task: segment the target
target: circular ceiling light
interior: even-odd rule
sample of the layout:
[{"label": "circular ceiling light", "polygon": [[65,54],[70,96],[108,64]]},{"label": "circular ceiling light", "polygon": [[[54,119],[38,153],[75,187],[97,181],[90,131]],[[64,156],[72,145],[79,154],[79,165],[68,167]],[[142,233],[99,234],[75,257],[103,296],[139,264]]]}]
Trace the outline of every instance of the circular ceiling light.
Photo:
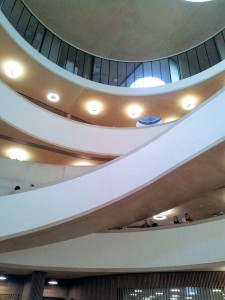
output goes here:
[{"label": "circular ceiling light", "polygon": [[21,161],[27,160],[29,157],[28,153],[22,149],[16,148],[12,148],[7,151],[8,158],[9,157],[11,159],[15,159]]},{"label": "circular ceiling light", "polygon": [[132,88],[143,88],[159,86],[165,85],[165,82],[158,78],[154,77],[142,77],[144,78],[140,78],[134,81],[130,86]]},{"label": "circular ceiling light", "polygon": [[58,283],[59,282],[55,280],[52,280],[48,281],[48,284],[53,285],[57,285]]},{"label": "circular ceiling light", "polygon": [[89,103],[88,101],[87,108],[88,112],[91,114],[96,115],[100,113],[102,109],[102,104],[100,102],[96,101],[90,101]]},{"label": "circular ceiling light", "polygon": [[47,97],[49,101],[54,102],[58,102],[60,98],[58,94],[54,93],[50,92],[52,93],[48,93]]},{"label": "circular ceiling light", "polygon": [[8,278],[4,275],[0,275],[0,280],[6,280]]},{"label": "circular ceiling light", "polygon": [[167,217],[164,215],[161,214],[153,216],[153,219],[156,220],[165,220]]},{"label": "circular ceiling light", "polygon": [[18,63],[14,61],[9,61],[4,64],[4,70],[7,76],[14,79],[17,78],[22,75],[23,71],[23,70],[22,66]]},{"label": "circular ceiling light", "polygon": [[196,105],[196,97],[192,96],[188,96],[184,98],[183,98],[182,102],[182,106],[185,110],[189,110],[193,109]]},{"label": "circular ceiling light", "polygon": [[127,108],[126,112],[127,110],[127,113],[130,118],[137,118],[141,115],[142,111],[142,107],[138,105],[131,105]]}]

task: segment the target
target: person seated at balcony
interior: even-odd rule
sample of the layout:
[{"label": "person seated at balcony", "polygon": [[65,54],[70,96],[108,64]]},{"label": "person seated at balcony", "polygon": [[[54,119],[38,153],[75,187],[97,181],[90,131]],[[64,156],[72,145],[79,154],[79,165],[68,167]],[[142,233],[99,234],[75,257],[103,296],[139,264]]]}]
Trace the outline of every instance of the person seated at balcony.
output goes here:
[{"label": "person seated at balcony", "polygon": [[14,191],[20,190],[22,188],[19,186],[15,186]]},{"label": "person seated at balcony", "polygon": [[190,216],[188,213],[185,213],[185,220],[188,224],[188,222],[193,222],[193,218],[192,220]]},{"label": "person seated at balcony", "polygon": [[178,216],[174,216],[173,220],[173,224],[181,224],[181,222],[179,220]]},{"label": "person seated at balcony", "polygon": [[149,225],[150,223],[150,227],[158,227],[158,224],[152,220],[151,219]]},{"label": "person seated at balcony", "polygon": [[145,219],[143,225],[142,223],[141,228],[145,228],[150,227],[150,225],[147,219]]}]

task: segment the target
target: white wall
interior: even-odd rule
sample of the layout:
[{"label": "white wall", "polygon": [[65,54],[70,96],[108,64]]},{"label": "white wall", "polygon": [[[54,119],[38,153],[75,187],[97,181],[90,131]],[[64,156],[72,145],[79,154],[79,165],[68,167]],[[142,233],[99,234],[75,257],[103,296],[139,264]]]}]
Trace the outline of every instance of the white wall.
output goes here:
[{"label": "white wall", "polygon": [[[148,141],[175,124],[176,122],[161,124],[143,128],[114,128],[95,126],[73,121],[62,117],[45,110],[29,101],[16,93],[6,85],[0,82],[0,91],[1,95],[0,108],[0,119],[1,119],[10,125],[32,136],[52,144],[70,149],[92,153],[112,155],[120,155],[128,152]],[[23,113],[29,110],[29,114]],[[37,122],[37,120],[41,120],[41,122]]]},{"label": "white wall", "polygon": [[108,163],[94,171],[74,179],[65,181],[46,187],[12,195],[4,196],[0,197],[0,216],[1,222],[6,225],[0,227],[0,237],[8,239],[7,235],[21,235],[24,231],[28,232],[41,227],[44,228],[54,226],[59,222],[61,224],[66,221],[75,219],[82,215],[87,215],[91,212],[120,200],[124,197],[150,184],[179,166],[224,140],[225,134],[224,118],[225,104],[225,91],[221,91],[178,122],[162,135],[127,155]]},{"label": "white wall", "polygon": [[140,230],[136,232],[99,233],[49,245],[2,254],[0,254],[0,264],[18,265],[20,268],[32,266],[38,268],[53,268],[66,270],[70,271],[74,270],[96,271],[133,272],[141,271],[174,270],[215,266],[220,264],[224,266],[225,258],[225,217],[220,217],[217,219],[214,218],[207,222],[199,222],[195,224],[171,226],[166,229]]},{"label": "white wall", "polygon": [[71,177],[75,178],[99,167],[95,166],[68,166],[48,164],[35,163],[23,162],[17,160],[13,160],[1,157],[0,158],[0,195],[8,194],[10,192],[14,191],[15,186],[19,185],[22,189],[26,189],[30,188],[30,184],[34,184],[36,188],[37,187],[48,184]]}]

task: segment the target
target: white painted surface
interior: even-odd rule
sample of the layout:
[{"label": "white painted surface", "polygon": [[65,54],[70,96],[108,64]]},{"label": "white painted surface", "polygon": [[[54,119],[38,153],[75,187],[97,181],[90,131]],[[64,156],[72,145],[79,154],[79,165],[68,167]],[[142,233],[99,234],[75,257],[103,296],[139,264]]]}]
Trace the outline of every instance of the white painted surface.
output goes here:
[{"label": "white painted surface", "polygon": [[[92,153],[111,155],[119,155],[124,154],[130,151],[148,141],[175,124],[175,122],[157,125],[153,125],[149,127],[141,128],[114,128],[95,126],[73,121],[62,117],[48,111],[32,103],[16,93],[6,85],[0,82],[0,94],[1,98],[0,105],[0,119],[12,126],[32,136],[52,144],[70,149]],[[29,110],[29,114],[25,113]]]},{"label": "white painted surface", "polygon": [[162,176],[215,145],[224,140],[225,134],[224,118],[225,104],[225,91],[222,91],[197,108],[163,134],[151,142],[121,158],[115,160],[92,172],[74,179],[69,180],[39,189],[7,196],[0,197],[0,219],[5,226],[0,226],[0,235],[2,239],[7,238],[7,235],[21,234],[25,231],[34,230],[39,230],[37,228],[54,226],[58,222],[62,222],[69,219],[73,219],[116,201],[128,194],[132,194],[134,190],[140,189],[150,183],[157,180]]},{"label": "white painted surface", "polygon": [[198,224],[170,226],[173,228],[154,230],[141,230],[137,232],[102,233],[98,234],[94,234],[62,242],[44,246],[2,254],[0,254],[0,264],[19,265],[20,268],[29,266],[54,268],[66,270],[74,270],[78,269],[88,271],[126,271],[124,272],[163,270],[175,270],[201,267],[210,265],[214,265],[225,261],[225,218],[211,219],[211,221]]},{"label": "white painted surface", "polygon": [[19,185],[22,189],[26,189],[30,188],[30,184],[34,184],[35,188],[61,180],[72,177],[74,178],[82,175],[87,172],[98,168],[97,166],[68,166],[48,164],[35,163],[23,162],[17,160],[13,160],[1,157],[0,158],[0,195],[5,195],[9,193],[14,191],[15,186]]},{"label": "white painted surface", "polygon": [[58,66],[46,58],[29,45],[17,32],[2,13],[0,11],[0,23],[2,27],[7,33],[17,44],[26,53],[34,59],[38,63],[60,77],[85,88],[91,89],[97,91],[109,94],[128,96],[145,96],[162,94],[180,90],[204,81],[220,73],[225,70],[225,60],[210,68],[198,74],[177,82],[158,87],[145,88],[135,89],[122,87],[118,87],[106,85],[94,82],[73,74],[69,72]]}]

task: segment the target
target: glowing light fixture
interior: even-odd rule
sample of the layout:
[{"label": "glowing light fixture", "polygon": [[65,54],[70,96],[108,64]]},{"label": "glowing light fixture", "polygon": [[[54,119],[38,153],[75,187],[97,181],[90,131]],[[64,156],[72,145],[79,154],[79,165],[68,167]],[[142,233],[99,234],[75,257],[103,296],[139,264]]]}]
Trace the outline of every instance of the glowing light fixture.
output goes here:
[{"label": "glowing light fixture", "polygon": [[55,280],[52,280],[48,281],[48,284],[53,285],[57,285],[58,283],[59,282]]},{"label": "glowing light fixture", "polygon": [[166,215],[161,214],[153,216],[153,219],[158,220],[164,220],[168,217],[164,216]]},{"label": "glowing light fixture", "polygon": [[170,122],[177,120],[177,117],[169,117],[165,119],[164,120],[165,123]]},{"label": "glowing light fixture", "polygon": [[0,280],[6,280],[8,278],[4,275],[0,275]]},{"label": "glowing light fixture", "polygon": [[130,86],[132,88],[141,88],[152,87],[165,85],[165,82],[158,78],[154,77],[142,77],[144,78],[140,78],[134,81]]},{"label": "glowing light fixture", "polygon": [[96,115],[100,113],[102,109],[102,104],[100,102],[96,101],[90,101],[89,103],[88,101],[87,108],[88,112],[91,114]]},{"label": "glowing light fixture", "polygon": [[73,165],[78,166],[88,166],[92,165],[92,163],[88,161],[81,161],[77,162]]},{"label": "glowing light fixture", "polygon": [[196,97],[192,96],[188,96],[184,98],[183,97],[182,104],[182,105],[185,110],[189,110],[193,109],[196,105]]},{"label": "glowing light fixture", "polygon": [[18,148],[12,148],[7,151],[7,155],[8,155],[10,159],[15,159],[21,161],[27,160],[29,157],[28,153],[22,149]]},{"label": "glowing light fixture", "polygon": [[130,118],[138,118],[142,112],[142,110],[141,106],[137,105],[131,105],[127,108],[127,112]]},{"label": "glowing light fixture", "polygon": [[23,70],[22,66],[18,63],[14,61],[9,61],[5,63],[3,69],[4,67],[4,70],[7,76],[14,79],[19,77],[23,74]]},{"label": "glowing light fixture", "polygon": [[54,102],[58,102],[60,98],[58,94],[54,93],[50,92],[52,93],[48,93],[47,97],[49,101]]}]

